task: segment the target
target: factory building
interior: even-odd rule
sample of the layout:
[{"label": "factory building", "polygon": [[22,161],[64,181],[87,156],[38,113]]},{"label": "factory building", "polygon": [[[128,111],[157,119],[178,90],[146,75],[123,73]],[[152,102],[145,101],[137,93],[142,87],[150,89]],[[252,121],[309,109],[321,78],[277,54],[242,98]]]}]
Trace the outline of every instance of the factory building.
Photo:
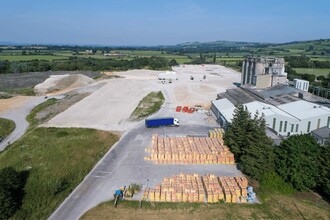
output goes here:
[{"label": "factory building", "polygon": [[309,81],[299,79],[295,79],[293,80],[294,86],[295,88],[300,90],[308,92],[309,85]]},{"label": "factory building", "polygon": [[[253,116],[257,111],[260,115],[264,114],[267,127],[282,136],[288,136],[294,134],[302,134],[309,133],[313,130],[323,127],[330,127],[330,108],[302,100],[292,102],[283,104],[277,106],[258,101],[255,101],[243,104],[251,114]],[[227,98],[212,101],[211,105],[211,109],[218,122],[222,127],[226,128],[233,118],[235,107]]]},{"label": "factory building", "polygon": [[274,86],[280,84],[288,84],[287,74],[285,71],[285,62],[283,58],[279,58],[257,57],[251,57],[245,59],[242,64],[241,84],[244,85],[248,84],[254,86],[259,89],[260,88],[265,88]]}]

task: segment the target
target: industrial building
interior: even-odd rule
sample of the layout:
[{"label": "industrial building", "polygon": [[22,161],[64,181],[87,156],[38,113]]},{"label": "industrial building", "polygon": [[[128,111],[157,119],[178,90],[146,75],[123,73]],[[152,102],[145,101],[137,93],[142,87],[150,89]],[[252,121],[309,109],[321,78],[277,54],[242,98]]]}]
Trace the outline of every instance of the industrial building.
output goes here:
[{"label": "industrial building", "polygon": [[[330,109],[327,107],[308,102],[303,100],[300,100],[289,103],[278,105],[277,106],[258,101],[255,101],[243,104],[251,114],[252,116],[258,112],[260,116],[263,114],[265,118],[267,127],[271,129],[279,135],[284,136],[288,136],[294,134],[305,134],[321,127],[330,127]],[[226,128],[228,124],[232,121],[235,107],[227,98],[212,101],[211,105],[211,109],[218,122],[221,126]]]},{"label": "industrial building", "polygon": [[178,79],[177,74],[176,72],[172,71],[167,71],[163,73],[159,73],[158,78],[160,80],[176,80]]},{"label": "industrial building", "polygon": [[250,85],[255,86],[255,88],[265,88],[280,84],[288,84],[287,74],[285,71],[285,62],[283,58],[279,58],[257,57],[251,57],[245,59],[242,64],[242,68],[241,83],[243,85],[249,84]]},{"label": "industrial building", "polygon": [[299,79],[295,79],[293,80],[294,86],[295,88],[300,90],[308,92],[309,86],[309,81]]},{"label": "industrial building", "polygon": [[[270,130],[276,133],[277,135],[286,136],[293,134],[301,134],[308,133],[316,129],[323,127],[330,127],[330,101],[313,95],[306,92],[287,85],[278,85],[263,89],[255,89],[248,86],[243,86],[231,89],[227,89],[226,92],[220,93],[217,96],[217,100],[211,102],[211,110],[218,123],[225,128],[232,121],[234,110],[237,105],[245,105],[252,115],[258,111],[259,115],[264,114],[267,126]],[[303,97],[307,99],[300,98],[303,92]]]}]

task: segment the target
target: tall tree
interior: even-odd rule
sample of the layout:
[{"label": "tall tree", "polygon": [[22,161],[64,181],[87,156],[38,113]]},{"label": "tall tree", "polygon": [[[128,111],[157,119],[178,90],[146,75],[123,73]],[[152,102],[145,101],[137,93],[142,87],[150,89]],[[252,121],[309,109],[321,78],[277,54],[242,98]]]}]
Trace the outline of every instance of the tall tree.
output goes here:
[{"label": "tall tree", "polygon": [[320,158],[321,148],[317,143],[314,138],[309,135],[294,135],[285,140],[281,142],[280,146],[277,147],[275,152],[277,156],[276,163],[276,170],[279,175],[287,182],[292,184],[296,189],[301,190],[311,189],[315,187],[317,183],[319,176],[319,164],[318,159]]},{"label": "tall tree", "polygon": [[266,129],[266,125],[265,120],[263,115],[259,117],[258,111],[253,118],[249,120],[247,131],[246,140],[242,150],[242,155],[240,159],[240,167],[242,171],[256,179],[260,180],[265,173],[275,171],[275,160],[273,148],[273,141],[267,136],[265,131]]},{"label": "tall tree", "polygon": [[243,105],[238,105],[235,109],[232,121],[229,125],[227,131],[226,131],[224,136],[225,144],[229,147],[231,151],[235,156],[235,160],[239,163],[241,155],[242,154],[242,150],[245,144],[246,138],[246,131],[248,128],[248,126],[250,115],[246,108],[245,109]]},{"label": "tall tree", "polygon": [[213,63],[216,63],[216,53],[214,53],[213,58]]},{"label": "tall tree", "polygon": [[257,179],[261,179],[265,172],[274,172],[274,154],[272,145],[273,143],[271,139],[267,136],[265,131],[266,125],[263,114],[260,118],[257,112],[253,119],[248,111],[248,110],[241,105],[240,104],[235,110],[232,122],[228,128],[226,132],[224,137],[226,145],[231,149],[232,153],[234,153],[236,162],[239,164],[239,168],[245,173]]}]

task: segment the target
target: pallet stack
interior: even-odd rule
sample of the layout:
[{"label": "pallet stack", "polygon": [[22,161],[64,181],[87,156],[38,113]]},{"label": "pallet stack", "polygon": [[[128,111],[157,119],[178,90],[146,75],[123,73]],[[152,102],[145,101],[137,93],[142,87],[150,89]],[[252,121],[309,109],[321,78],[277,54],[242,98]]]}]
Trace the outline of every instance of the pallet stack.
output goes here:
[{"label": "pallet stack", "polygon": [[156,185],[156,187],[151,189],[146,189],[143,196],[143,200],[148,200],[152,202],[200,202],[215,203],[221,201],[229,203],[239,203],[237,202],[245,203],[247,198],[247,179],[244,177],[219,177],[212,175],[199,176],[198,174],[179,174],[181,175],[176,175],[169,178],[164,178],[161,184]]},{"label": "pallet stack", "polygon": [[153,160],[155,163],[170,164],[234,164],[234,155],[230,152],[228,147],[224,145],[222,138],[198,137],[160,137],[153,134],[151,142],[151,147],[146,149],[147,152],[151,152],[151,157],[145,157],[145,160]]},{"label": "pallet stack", "polygon": [[216,128],[212,130],[209,130],[208,132],[208,136],[211,138],[221,138],[222,140],[224,132],[224,130],[222,129]]}]

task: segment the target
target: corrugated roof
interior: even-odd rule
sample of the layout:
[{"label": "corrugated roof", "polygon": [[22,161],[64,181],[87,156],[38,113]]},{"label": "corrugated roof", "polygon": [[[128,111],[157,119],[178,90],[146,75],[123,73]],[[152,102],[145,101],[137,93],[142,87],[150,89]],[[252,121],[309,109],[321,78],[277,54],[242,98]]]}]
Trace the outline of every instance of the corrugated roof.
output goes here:
[{"label": "corrugated roof", "polygon": [[312,131],[311,133],[313,133],[318,136],[324,139],[329,139],[330,137],[330,128],[326,127],[323,127]]},{"label": "corrugated roof", "polygon": [[221,99],[212,101],[212,102],[217,108],[217,109],[221,110],[220,109],[222,110],[230,108],[235,108],[235,107],[228,99],[224,98],[225,99]]},{"label": "corrugated roof", "polygon": [[264,103],[257,101],[256,101],[249,103],[243,105],[246,106],[252,117],[258,111],[260,117],[263,113],[266,117],[269,116],[278,114],[286,117],[294,119],[295,118],[291,115],[272,105]]},{"label": "corrugated roof", "polygon": [[327,107],[319,105],[302,100],[298,101],[277,106],[278,108],[299,119],[304,119],[316,116],[326,115],[330,115],[330,109]]},{"label": "corrugated roof", "polygon": [[212,102],[214,105],[226,119],[230,123],[233,117],[233,114],[235,107],[228,99],[224,98],[222,99],[212,101]]},{"label": "corrugated roof", "polygon": [[[289,114],[283,111],[275,106],[261,102],[257,101],[254,101],[243,105],[247,107],[247,109],[251,114],[252,118],[257,111],[258,111],[260,117],[264,113],[265,117],[278,114],[289,118],[296,119],[296,118]],[[234,113],[235,107],[229,100],[224,98],[224,99],[217,100],[213,101],[212,102],[220,112],[226,119],[229,122],[231,122]]]}]

